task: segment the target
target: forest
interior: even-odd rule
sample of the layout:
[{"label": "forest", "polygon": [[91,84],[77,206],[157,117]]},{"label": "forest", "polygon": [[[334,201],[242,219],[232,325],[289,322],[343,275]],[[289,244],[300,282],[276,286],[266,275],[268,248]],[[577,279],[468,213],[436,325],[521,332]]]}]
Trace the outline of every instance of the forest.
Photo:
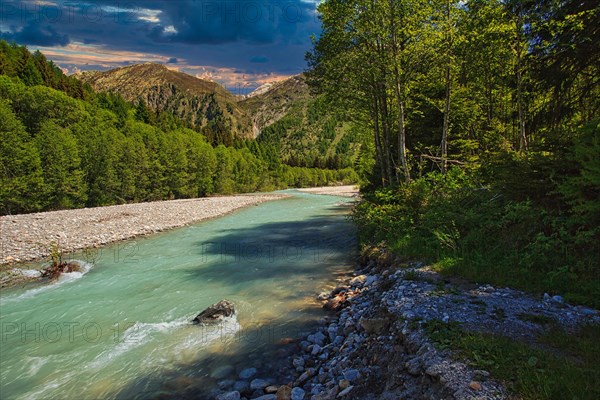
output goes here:
[{"label": "forest", "polygon": [[144,103],[129,104],[120,95],[93,91],[91,87],[72,77],[65,76],[60,69],[39,52],[32,53],[25,47],[0,41],[0,201],[0,215],[160,200],[199,197],[210,195],[273,190],[290,187],[303,187],[355,182],[359,179],[353,168],[306,168],[283,163],[276,147],[255,140],[238,138],[229,146],[210,140],[200,131],[193,129],[169,113],[154,113]]},{"label": "forest", "polygon": [[331,105],[347,111],[346,118],[371,132],[371,175],[362,189],[364,199],[352,216],[358,224],[362,247],[383,246],[407,260],[428,260],[440,271],[498,285],[507,285],[539,293],[560,293],[573,302],[600,307],[600,46],[600,7],[597,1],[557,1],[543,0],[400,1],[328,0],[319,5],[323,33],[314,39],[314,49],[307,54],[309,82],[315,90],[326,95]]}]

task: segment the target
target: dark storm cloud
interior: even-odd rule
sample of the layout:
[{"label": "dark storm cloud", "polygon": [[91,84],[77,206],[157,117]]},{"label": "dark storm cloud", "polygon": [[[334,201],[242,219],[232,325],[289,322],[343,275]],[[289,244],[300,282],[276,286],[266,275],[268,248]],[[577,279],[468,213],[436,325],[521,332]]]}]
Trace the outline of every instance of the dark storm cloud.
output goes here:
[{"label": "dark storm cloud", "polygon": [[94,0],[85,1],[51,0],[0,0],[0,29],[2,37],[22,44],[44,46],[64,46],[70,43],[80,43],[99,46],[110,50],[131,51],[158,55],[195,65],[236,68],[252,73],[270,72],[284,74],[300,72],[304,67],[303,55],[310,47],[310,34],[318,34],[319,25],[314,12],[315,4],[305,0],[162,0],[140,1]]},{"label": "dark storm cloud", "polygon": [[56,31],[52,25],[43,25],[32,23],[28,23],[26,26],[20,27],[4,32],[5,31],[0,32],[1,37],[9,41],[34,45],[45,46],[66,46],[70,41],[68,34],[62,34]]}]

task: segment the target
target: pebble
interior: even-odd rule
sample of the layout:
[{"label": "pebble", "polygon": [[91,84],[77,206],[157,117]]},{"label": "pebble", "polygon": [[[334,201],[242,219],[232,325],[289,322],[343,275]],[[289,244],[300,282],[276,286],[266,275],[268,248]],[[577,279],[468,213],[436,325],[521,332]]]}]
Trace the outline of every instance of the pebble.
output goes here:
[{"label": "pebble", "polygon": [[[446,398],[442,393],[455,395],[462,399],[473,398],[473,391],[477,391],[477,398],[496,400],[509,398],[505,390],[487,371],[473,369],[436,348],[423,333],[423,324],[429,321],[458,322],[463,329],[476,328],[485,332],[502,334],[508,332],[521,339],[539,333],[540,327],[534,323],[524,323],[520,319],[523,314],[543,314],[555,320],[564,327],[573,327],[583,323],[600,322],[600,316],[597,311],[583,307],[557,306],[557,300],[547,294],[543,300],[515,290],[487,285],[465,289],[445,283],[442,291],[438,282],[445,282],[436,274],[426,269],[415,272],[423,279],[415,281],[403,281],[403,276],[411,270],[401,269],[389,274],[385,285],[378,285],[379,277],[371,273],[354,277],[355,290],[341,283],[332,293],[343,293],[349,299],[336,316],[322,320],[319,327],[302,335],[295,341],[302,350],[301,355],[295,354],[282,361],[289,370],[290,378],[279,383],[295,381],[293,392],[289,385],[277,388],[277,400],[285,400],[308,397],[315,400],[363,396],[367,399],[379,398],[379,393],[368,395],[369,385],[376,382],[387,388],[390,383],[387,379],[402,382],[401,386],[381,398]],[[253,396],[263,395],[262,391]]]},{"label": "pebble", "polygon": [[344,372],[344,378],[350,382],[353,382],[360,378],[360,372],[356,369],[349,369]]},{"label": "pebble", "polygon": [[270,385],[270,382],[266,380],[257,378],[257,379],[252,380],[250,383],[250,389],[253,390],[265,390],[263,389]]},{"label": "pebble", "polygon": [[233,386],[233,389],[240,392],[245,392],[250,390],[250,384],[248,381],[238,380],[240,381],[236,381]]},{"label": "pebble", "polygon": [[339,398],[343,397],[349,394],[351,392],[354,387],[355,386],[350,386],[340,392],[337,396]]},{"label": "pebble", "polygon": [[254,400],[276,400],[277,398],[278,397],[274,394],[266,394],[259,397],[255,397]]},{"label": "pebble", "polygon": [[279,400],[290,400],[291,396],[292,388],[286,385],[280,386],[276,394],[276,399]]},{"label": "pebble", "polygon": [[247,368],[243,370],[239,373],[239,378],[242,379],[249,379],[254,377],[257,373],[257,369],[253,367],[249,368]]},{"label": "pebble", "polygon": [[231,391],[233,392],[229,392],[221,394],[216,397],[217,400],[240,400],[241,397],[239,392],[237,391]]},{"label": "pebble", "polygon": [[302,388],[298,387],[294,387],[291,391],[291,400],[303,400],[305,396],[305,392]]}]

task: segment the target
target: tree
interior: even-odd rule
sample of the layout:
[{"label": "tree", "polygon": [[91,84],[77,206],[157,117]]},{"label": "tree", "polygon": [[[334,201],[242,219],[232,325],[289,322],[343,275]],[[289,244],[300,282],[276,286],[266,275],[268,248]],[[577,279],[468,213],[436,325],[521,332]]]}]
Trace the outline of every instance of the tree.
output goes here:
[{"label": "tree", "polygon": [[51,121],[43,124],[40,131],[35,140],[42,164],[45,187],[45,208],[53,210],[83,207],[87,199],[86,189],[80,164],[81,160],[77,148],[77,142],[69,130],[60,127]]},{"label": "tree", "polygon": [[31,140],[24,127],[12,111],[8,103],[4,100],[0,100],[0,213],[5,214],[38,211],[42,209],[43,189],[44,183],[40,158],[38,150]]}]

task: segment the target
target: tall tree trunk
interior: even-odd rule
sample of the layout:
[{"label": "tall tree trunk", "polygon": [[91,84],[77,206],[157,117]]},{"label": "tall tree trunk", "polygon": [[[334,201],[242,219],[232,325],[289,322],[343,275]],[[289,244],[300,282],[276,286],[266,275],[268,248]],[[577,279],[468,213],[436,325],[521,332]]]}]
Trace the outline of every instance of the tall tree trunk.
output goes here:
[{"label": "tall tree trunk", "polygon": [[443,128],[441,146],[441,167],[442,173],[446,173],[448,164],[447,160],[448,152],[448,141],[450,114],[451,89],[452,89],[451,75],[452,51],[451,22],[451,6],[450,1],[446,1],[446,16],[447,20],[446,45],[447,45],[446,54],[445,83],[446,89],[444,111]]},{"label": "tall tree trunk", "polygon": [[383,132],[383,152],[384,162],[386,169],[386,176],[388,183],[392,183],[392,164],[390,142],[390,135],[389,114],[387,102],[387,96],[385,90],[385,84],[379,84],[379,95],[380,97],[379,102],[381,117],[381,124]]},{"label": "tall tree trunk", "polygon": [[516,53],[517,63],[516,67],[517,89],[517,102],[519,122],[519,149],[522,151],[527,151],[528,147],[528,141],[526,133],[526,128],[523,103],[522,82],[522,33],[523,25],[521,17],[521,11],[520,6],[516,9],[515,24],[517,42]]},{"label": "tall tree trunk", "polygon": [[405,184],[406,183],[410,183],[411,178],[407,160],[406,143],[405,111],[405,106],[403,98],[398,68],[395,66],[396,83],[395,87],[397,100],[398,112],[398,163],[401,167]]},{"label": "tall tree trunk", "polygon": [[[411,178],[407,160],[406,143],[405,110],[404,94],[402,82],[398,65],[398,59],[400,48],[398,41],[398,35],[396,29],[396,5],[395,0],[390,0],[390,27],[392,42],[392,47],[394,68],[395,90],[398,112],[398,145],[397,166],[400,166],[404,182],[409,183]],[[398,176],[398,184],[401,178]]]},{"label": "tall tree trunk", "polygon": [[445,76],[446,86],[446,90],[444,112],[443,128],[441,145],[442,161],[441,170],[442,168],[442,173],[446,173],[448,164],[447,160],[448,154],[448,143],[449,123],[450,117],[451,95],[451,73],[450,60],[448,60],[448,64],[446,68]]},{"label": "tall tree trunk", "polygon": [[372,116],[374,124],[374,135],[376,150],[376,162],[379,168],[380,172],[381,184],[385,188],[387,180],[385,174],[386,169],[384,165],[383,158],[383,153],[382,149],[380,133],[379,112],[378,100],[376,96],[373,99],[373,105]]}]

